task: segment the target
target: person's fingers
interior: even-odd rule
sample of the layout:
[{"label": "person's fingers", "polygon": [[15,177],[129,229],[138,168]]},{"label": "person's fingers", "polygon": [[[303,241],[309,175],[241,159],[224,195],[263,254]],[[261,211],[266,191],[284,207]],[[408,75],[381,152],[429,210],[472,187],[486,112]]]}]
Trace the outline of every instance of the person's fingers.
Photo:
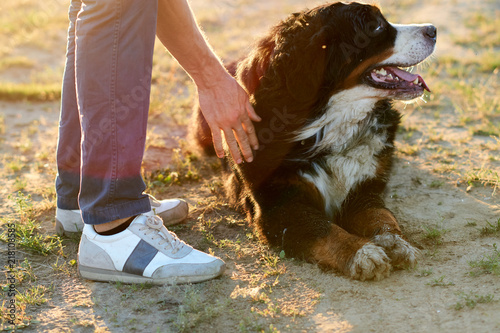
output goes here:
[{"label": "person's fingers", "polygon": [[250,102],[250,101],[247,100],[246,104],[246,108],[249,116],[252,121],[260,122],[262,120],[260,116],[258,116]]},{"label": "person's fingers", "polygon": [[238,143],[231,128],[228,129],[224,130],[223,130],[228,147],[234,161],[238,164],[242,163],[242,159],[239,148],[238,147]]},{"label": "person's fingers", "polygon": [[258,150],[259,148],[259,144],[255,129],[251,120],[247,117],[246,116],[243,120],[243,125],[250,145],[254,150]]},{"label": "person's fingers", "polygon": [[246,162],[252,162],[253,160],[253,154],[251,146],[250,148],[249,138],[246,131],[245,131],[241,125],[239,126],[241,127],[234,129],[234,133],[242,154]]},{"label": "person's fingers", "polygon": [[212,139],[215,151],[216,151],[216,154],[219,158],[223,158],[225,154],[224,155],[224,151],[222,141],[221,130],[218,128],[214,128],[216,129],[212,129]]}]

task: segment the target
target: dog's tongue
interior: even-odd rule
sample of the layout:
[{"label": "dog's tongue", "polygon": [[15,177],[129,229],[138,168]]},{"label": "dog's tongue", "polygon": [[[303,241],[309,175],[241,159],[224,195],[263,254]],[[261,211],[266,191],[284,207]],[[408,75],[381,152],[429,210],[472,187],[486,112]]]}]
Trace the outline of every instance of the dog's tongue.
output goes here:
[{"label": "dog's tongue", "polygon": [[421,82],[423,87],[430,92],[429,88],[422,77],[421,76],[417,74],[413,74],[398,68],[399,67],[392,67],[385,69],[387,70],[398,76],[399,78],[409,82],[414,82],[417,78],[419,82]]},{"label": "dog's tongue", "polygon": [[418,78],[420,76],[418,75],[412,74],[406,71],[400,69],[396,67],[390,67],[390,70],[399,77],[407,81],[411,82]]}]

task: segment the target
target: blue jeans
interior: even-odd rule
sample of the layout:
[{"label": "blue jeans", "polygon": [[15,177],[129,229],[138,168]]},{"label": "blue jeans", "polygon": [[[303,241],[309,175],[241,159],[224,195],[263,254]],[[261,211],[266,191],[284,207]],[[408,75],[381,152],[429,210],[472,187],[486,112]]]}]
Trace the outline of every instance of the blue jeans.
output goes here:
[{"label": "blue jeans", "polygon": [[63,81],[57,157],[58,174],[56,179],[57,207],[63,209],[81,209],[84,222],[88,224],[99,224],[151,211],[149,199],[143,192],[146,187],[141,175],[141,165],[145,147],[151,81],[152,61],[156,30],[157,0],[71,0],[69,15],[70,21],[65,71]]}]

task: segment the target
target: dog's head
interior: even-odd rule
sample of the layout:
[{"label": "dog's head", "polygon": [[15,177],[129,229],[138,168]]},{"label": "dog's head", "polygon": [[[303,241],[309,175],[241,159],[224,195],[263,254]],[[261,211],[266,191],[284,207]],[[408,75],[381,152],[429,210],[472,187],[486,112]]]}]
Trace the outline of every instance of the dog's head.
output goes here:
[{"label": "dog's head", "polygon": [[356,3],[333,3],[292,15],[271,30],[270,34],[261,40],[252,54],[243,61],[238,70],[240,78],[251,93],[273,94],[287,92],[285,97],[305,106],[320,104],[338,92],[356,87],[363,87],[363,93],[370,97],[405,100],[413,99],[420,96],[429,89],[421,76],[409,73],[405,68],[418,64],[424,60],[433,52],[436,41],[436,28],[431,24],[411,25],[390,24],[375,6]]}]

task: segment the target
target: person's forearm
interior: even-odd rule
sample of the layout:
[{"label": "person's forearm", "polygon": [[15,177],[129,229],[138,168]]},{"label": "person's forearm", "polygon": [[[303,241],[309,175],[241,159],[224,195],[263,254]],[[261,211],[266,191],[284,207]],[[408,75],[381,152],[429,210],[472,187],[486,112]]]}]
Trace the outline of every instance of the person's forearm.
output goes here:
[{"label": "person's forearm", "polygon": [[199,105],[202,113],[211,130],[212,138],[217,156],[224,157],[224,140],[235,162],[239,164],[243,161],[242,156],[248,163],[254,159],[252,149],[258,150],[258,141],[252,121],[260,121],[260,117],[255,112],[244,89],[226,70],[206,41],[195,20],[187,0],[159,0],[158,9],[157,35],[160,40],[194,81],[197,87]]},{"label": "person's forearm", "polygon": [[158,9],[157,36],[163,44],[195,82],[197,86],[211,86],[214,82],[214,78],[227,74],[220,61],[208,45],[195,20],[192,12],[186,0],[159,0]]}]

